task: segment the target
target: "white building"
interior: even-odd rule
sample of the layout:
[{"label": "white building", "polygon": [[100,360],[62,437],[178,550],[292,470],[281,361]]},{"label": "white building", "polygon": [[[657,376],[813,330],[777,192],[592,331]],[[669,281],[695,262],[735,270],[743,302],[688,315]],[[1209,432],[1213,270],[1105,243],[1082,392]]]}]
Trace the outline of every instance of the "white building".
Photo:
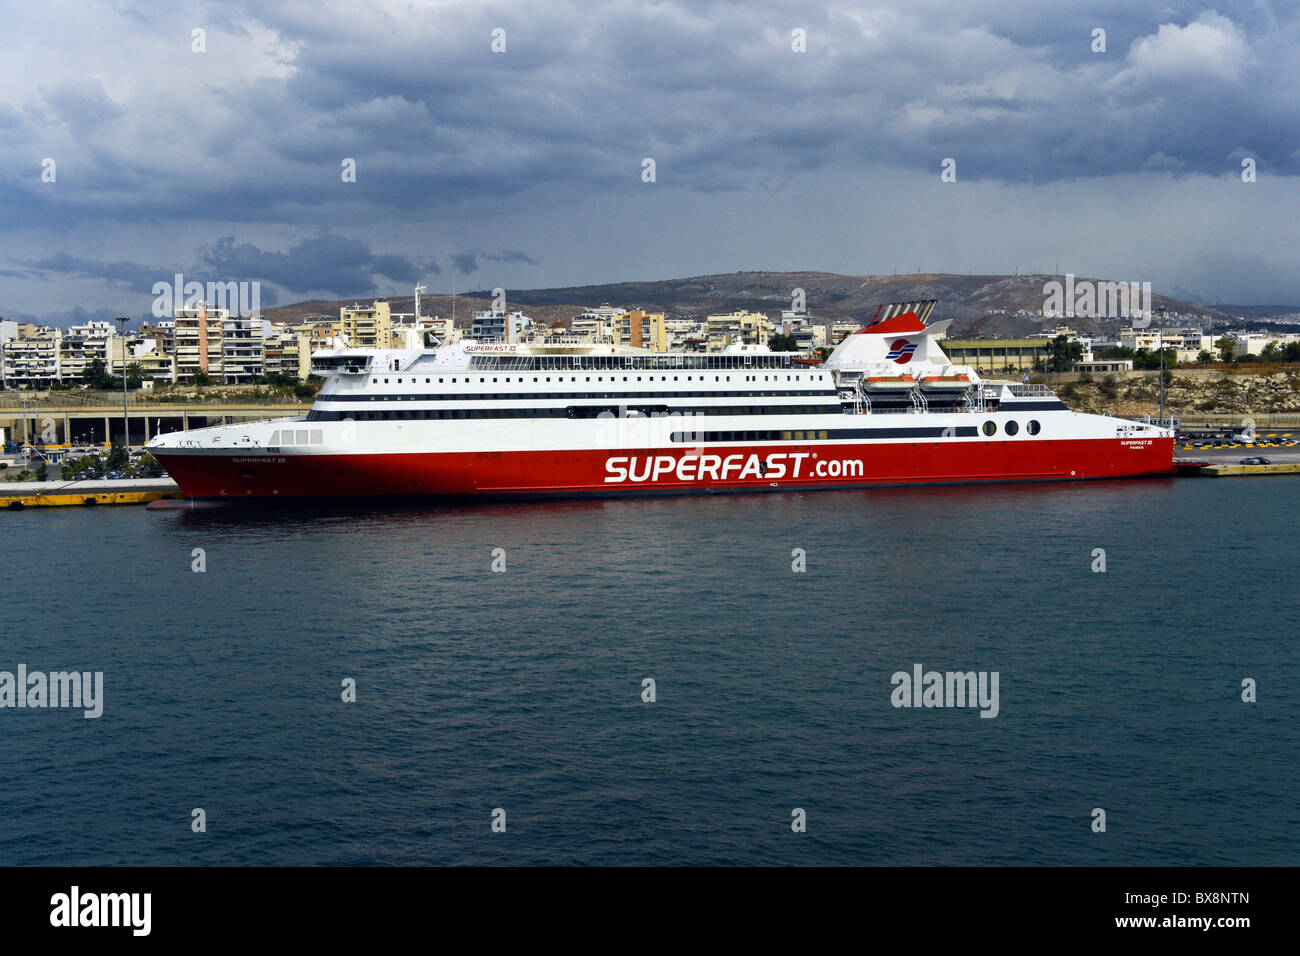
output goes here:
[{"label": "white building", "polygon": [[793,336],[798,351],[806,351],[827,346],[827,331],[824,326],[813,323],[810,313],[784,310],[781,315],[781,319],[774,328],[773,334]]},{"label": "white building", "polygon": [[1271,342],[1279,349],[1292,342],[1300,341],[1300,335],[1293,333],[1284,334],[1263,332],[1232,332],[1226,336],[1233,340],[1234,346],[1234,355],[1260,355]]},{"label": "white building", "polygon": [[3,355],[3,380],[8,388],[45,388],[59,380],[61,329],[41,327],[26,337],[4,342],[0,351]]},{"label": "white building", "polygon": [[80,381],[95,360],[102,362],[106,371],[110,365],[115,333],[113,324],[106,321],[98,321],[70,327],[61,337],[59,349],[59,376],[62,381],[69,382]]},{"label": "white building", "polygon": [[521,340],[532,324],[531,319],[520,311],[506,312],[493,309],[474,311],[470,337],[478,341],[493,341],[516,342]]},{"label": "white building", "polygon": [[626,315],[627,310],[605,303],[598,307],[586,309],[569,322],[569,334],[595,342],[612,341],[616,320]]},{"label": "white building", "polygon": [[1176,350],[1179,361],[1194,361],[1202,350],[1214,351],[1214,337],[1203,333],[1200,329],[1185,330],[1174,328],[1147,328],[1139,329],[1127,328],[1120,331],[1118,339],[1120,345],[1135,351],[1142,349],[1152,352],[1158,351],[1161,347]]},{"label": "white building", "polygon": [[249,384],[265,374],[265,325],[264,320],[258,318],[227,315],[222,322],[221,355],[221,380],[227,384]]}]

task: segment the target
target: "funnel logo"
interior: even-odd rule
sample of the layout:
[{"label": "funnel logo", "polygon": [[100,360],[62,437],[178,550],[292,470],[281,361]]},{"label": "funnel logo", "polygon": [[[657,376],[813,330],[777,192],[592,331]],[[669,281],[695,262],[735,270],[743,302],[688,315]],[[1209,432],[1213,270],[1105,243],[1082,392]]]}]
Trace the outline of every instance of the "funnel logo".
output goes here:
[{"label": "funnel logo", "polygon": [[917,343],[911,343],[905,339],[898,339],[893,342],[886,356],[887,360],[891,360],[899,364],[905,364],[909,362],[917,347]]}]

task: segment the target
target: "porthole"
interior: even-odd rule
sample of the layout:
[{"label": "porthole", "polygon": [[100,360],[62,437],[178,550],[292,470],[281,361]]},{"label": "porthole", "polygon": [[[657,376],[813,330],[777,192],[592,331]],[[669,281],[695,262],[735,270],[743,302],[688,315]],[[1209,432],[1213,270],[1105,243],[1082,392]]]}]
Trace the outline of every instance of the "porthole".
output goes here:
[{"label": "porthole", "polygon": [[990,420],[983,423],[982,428],[983,434],[990,437],[996,434],[997,426],[995,422]]},{"label": "porthole", "polygon": [[1005,425],[1005,430],[1007,435],[1017,435],[1019,428],[1017,421],[1008,421]]},{"label": "porthole", "polygon": [[1039,434],[1041,427],[1040,423],[1036,420],[1030,420],[1027,424],[1027,430],[1030,435],[1035,435]]}]

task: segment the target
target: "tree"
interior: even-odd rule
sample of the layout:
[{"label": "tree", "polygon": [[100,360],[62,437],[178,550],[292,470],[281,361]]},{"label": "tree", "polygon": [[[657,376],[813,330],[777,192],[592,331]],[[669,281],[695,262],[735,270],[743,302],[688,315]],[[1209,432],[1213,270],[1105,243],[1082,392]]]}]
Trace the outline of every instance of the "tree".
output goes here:
[{"label": "tree", "polygon": [[1103,379],[1099,386],[1099,390],[1103,396],[1109,399],[1114,399],[1118,391],[1118,380],[1114,374],[1107,374]]},{"label": "tree", "polygon": [[101,460],[98,455],[90,455],[75,460],[62,466],[61,471],[64,479],[70,479],[79,475],[96,474],[101,470]]},{"label": "tree", "polygon": [[[1159,370],[1162,366],[1161,351],[1151,351],[1144,348],[1138,350],[1133,357],[1134,369]],[[1177,366],[1177,351],[1172,348],[1164,348],[1163,367],[1167,368]]]},{"label": "tree", "polygon": [[163,471],[161,464],[150,454],[146,452],[140,458],[135,467],[135,475],[143,477],[156,477],[161,475]]},{"label": "tree", "polygon": [[793,335],[774,334],[769,337],[768,346],[773,352],[793,352],[798,351],[797,341]]},{"label": "tree", "polygon": [[1288,342],[1283,349],[1283,360],[1289,362],[1295,362],[1300,361],[1300,342]]},{"label": "tree", "polygon": [[1226,336],[1219,339],[1215,342],[1215,348],[1219,351],[1222,362],[1232,362],[1235,348],[1235,340]]},{"label": "tree", "polygon": [[105,363],[97,357],[84,370],[82,379],[83,383],[94,389],[105,390],[111,386],[113,379],[108,373]]},{"label": "tree", "polygon": [[1047,343],[1047,349],[1045,358],[1046,370],[1053,372],[1067,372],[1072,370],[1074,363],[1078,362],[1083,357],[1083,346],[1081,342],[1069,340],[1066,335],[1058,335]]},{"label": "tree", "polygon": [[1213,354],[1207,350],[1200,350],[1198,357],[1198,362],[1203,364],[1212,362],[1214,358]]},{"label": "tree", "polygon": [[1269,362],[1282,361],[1282,354],[1276,343],[1271,341],[1266,344],[1261,353],[1260,357],[1262,361]]},{"label": "tree", "polygon": [[205,372],[200,371],[194,373],[191,378],[192,384],[198,387],[210,386],[212,383],[211,377]]},{"label": "tree", "polygon": [[113,442],[107,460],[107,468],[112,471],[124,470],[129,465],[129,454],[124,444]]},{"label": "tree", "polygon": [[135,389],[139,389],[144,381],[145,373],[144,366],[140,363],[136,362],[128,365],[126,369],[127,383],[128,388]]}]

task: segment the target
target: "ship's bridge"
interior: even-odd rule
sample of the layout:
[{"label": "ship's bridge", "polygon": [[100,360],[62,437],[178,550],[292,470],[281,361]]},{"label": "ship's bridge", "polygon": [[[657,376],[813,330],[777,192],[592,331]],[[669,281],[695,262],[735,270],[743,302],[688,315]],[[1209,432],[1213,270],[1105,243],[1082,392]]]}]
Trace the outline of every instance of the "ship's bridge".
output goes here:
[{"label": "ship's bridge", "polygon": [[311,374],[326,377],[338,374],[364,374],[369,372],[375,353],[359,350],[323,350],[313,353],[311,360]]},{"label": "ship's bridge", "polygon": [[424,354],[424,350],[399,350],[393,349],[375,350],[353,349],[320,350],[312,355],[312,373],[325,377],[337,375],[360,375],[380,371],[403,371],[414,361]]}]

